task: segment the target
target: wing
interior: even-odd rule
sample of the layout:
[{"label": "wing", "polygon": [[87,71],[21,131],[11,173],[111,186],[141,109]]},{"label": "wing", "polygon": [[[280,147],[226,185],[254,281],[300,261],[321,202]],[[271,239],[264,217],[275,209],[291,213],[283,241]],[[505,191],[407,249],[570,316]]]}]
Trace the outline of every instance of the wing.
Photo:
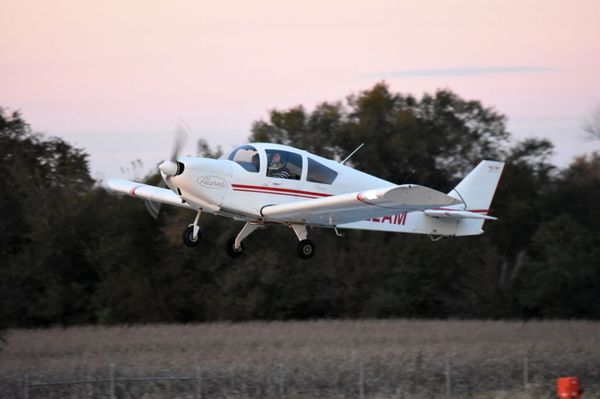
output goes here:
[{"label": "wing", "polygon": [[266,220],[328,226],[332,226],[386,216],[394,213],[415,211],[459,204],[462,202],[441,192],[426,187],[415,185],[402,185],[400,186],[393,186],[353,193],[337,195],[329,197],[306,200],[284,204],[266,206],[262,208],[261,213]]},{"label": "wing", "polygon": [[108,179],[108,186],[111,190],[129,195],[133,197],[149,200],[190,209],[194,209],[190,205],[185,202],[171,190],[121,179]]}]

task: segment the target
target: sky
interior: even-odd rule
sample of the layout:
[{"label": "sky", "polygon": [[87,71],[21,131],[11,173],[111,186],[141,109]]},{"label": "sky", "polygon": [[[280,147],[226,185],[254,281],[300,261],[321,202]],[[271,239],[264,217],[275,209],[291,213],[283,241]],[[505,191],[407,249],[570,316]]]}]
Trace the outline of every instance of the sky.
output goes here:
[{"label": "sky", "polygon": [[[310,109],[322,101],[336,101],[385,80],[393,91],[417,95],[447,87],[465,99],[476,99],[509,117],[508,128],[516,140],[528,137],[548,138],[557,146],[553,162],[564,167],[578,154],[600,149],[600,142],[585,141],[582,126],[600,104],[600,1],[412,0],[378,1],[202,1],[72,1],[0,0],[0,107],[21,111],[34,130],[64,139],[89,153],[93,177],[141,177],[170,155],[177,119],[183,119],[192,131],[184,153],[194,154],[196,140],[203,137],[212,146],[221,145],[226,152],[247,140],[253,122],[267,117],[269,109],[284,109],[300,104]],[[135,169],[129,164],[139,158],[144,165]]]}]

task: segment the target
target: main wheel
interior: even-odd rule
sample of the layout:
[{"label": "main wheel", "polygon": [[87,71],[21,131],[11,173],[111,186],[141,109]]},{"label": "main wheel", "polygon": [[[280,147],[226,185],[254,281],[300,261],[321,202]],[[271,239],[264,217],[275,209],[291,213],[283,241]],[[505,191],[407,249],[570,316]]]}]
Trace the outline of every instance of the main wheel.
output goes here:
[{"label": "main wheel", "polygon": [[302,259],[309,259],[313,256],[315,251],[315,246],[310,240],[306,239],[301,241],[297,244],[297,255]]},{"label": "main wheel", "polygon": [[182,238],[185,245],[190,247],[194,247],[198,246],[201,240],[201,235],[199,230],[196,239],[193,238],[193,226],[188,226],[183,232]]},{"label": "main wheel", "polygon": [[235,241],[236,237],[232,237],[227,241],[226,246],[226,251],[228,255],[232,258],[237,258],[242,255],[242,254],[244,250],[244,246],[243,241],[241,244],[239,249],[234,249]]}]

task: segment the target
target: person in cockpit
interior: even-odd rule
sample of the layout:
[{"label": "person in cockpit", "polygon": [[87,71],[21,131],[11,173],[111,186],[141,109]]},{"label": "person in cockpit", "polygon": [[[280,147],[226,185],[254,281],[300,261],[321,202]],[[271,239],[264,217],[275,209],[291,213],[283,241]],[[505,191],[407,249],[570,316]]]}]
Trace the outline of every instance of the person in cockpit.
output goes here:
[{"label": "person in cockpit", "polygon": [[268,174],[267,172],[268,177],[280,178],[291,179],[291,174],[286,167],[286,162],[282,156],[279,152],[275,152],[271,157],[269,161],[268,170]]}]

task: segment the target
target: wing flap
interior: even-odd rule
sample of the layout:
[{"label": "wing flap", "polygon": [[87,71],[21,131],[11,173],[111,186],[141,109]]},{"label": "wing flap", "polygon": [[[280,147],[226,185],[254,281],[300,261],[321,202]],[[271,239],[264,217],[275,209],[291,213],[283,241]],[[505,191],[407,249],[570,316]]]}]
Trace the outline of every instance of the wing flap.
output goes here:
[{"label": "wing flap", "polygon": [[398,212],[407,212],[460,204],[461,201],[435,190],[426,187],[415,185],[403,185],[401,186],[392,186],[353,193],[337,195],[329,197],[294,202],[285,204],[266,206],[261,210],[261,214],[268,220],[313,224],[318,225],[334,225],[359,221],[383,216]]},{"label": "wing flap", "polygon": [[185,208],[192,209],[190,205],[182,201],[183,200],[172,191],[167,189],[148,185],[123,179],[109,179],[107,183],[110,190],[128,195],[134,197],[167,204]]}]

